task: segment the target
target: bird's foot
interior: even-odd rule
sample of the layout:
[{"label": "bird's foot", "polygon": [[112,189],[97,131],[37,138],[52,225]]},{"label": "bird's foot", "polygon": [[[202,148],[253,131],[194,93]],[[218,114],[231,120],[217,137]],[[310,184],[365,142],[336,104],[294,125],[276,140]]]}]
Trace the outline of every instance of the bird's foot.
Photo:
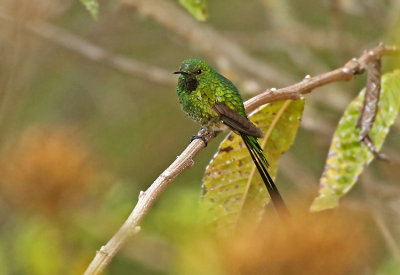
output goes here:
[{"label": "bird's foot", "polygon": [[197,139],[201,139],[204,143],[206,148],[208,144],[208,143],[205,135],[195,135],[191,137],[190,142],[191,142]]},{"label": "bird's foot", "polygon": [[199,135],[195,135],[191,137],[190,142],[191,142],[197,139],[201,139],[204,143],[206,148],[208,144],[206,137],[210,134],[208,130],[204,128],[201,128],[200,133],[199,131]]}]

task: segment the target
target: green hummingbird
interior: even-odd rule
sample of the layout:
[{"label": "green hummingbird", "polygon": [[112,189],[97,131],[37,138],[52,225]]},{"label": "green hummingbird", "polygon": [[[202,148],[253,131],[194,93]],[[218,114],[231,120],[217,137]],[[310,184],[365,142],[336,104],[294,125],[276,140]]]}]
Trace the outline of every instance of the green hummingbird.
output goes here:
[{"label": "green hummingbird", "polygon": [[247,117],[242,99],[235,85],[229,80],[217,72],[204,61],[192,58],[183,61],[179,70],[173,74],[180,74],[178,81],[177,90],[178,97],[183,109],[190,118],[199,123],[202,127],[201,135],[193,136],[191,140],[198,139],[202,139],[207,147],[207,142],[205,138],[211,132],[215,132],[230,129],[241,136],[262,179],[268,191],[277,212],[282,216],[287,216],[289,212],[275,184],[267,170],[269,165],[258,142],[257,138],[263,137],[262,131],[253,124]]}]

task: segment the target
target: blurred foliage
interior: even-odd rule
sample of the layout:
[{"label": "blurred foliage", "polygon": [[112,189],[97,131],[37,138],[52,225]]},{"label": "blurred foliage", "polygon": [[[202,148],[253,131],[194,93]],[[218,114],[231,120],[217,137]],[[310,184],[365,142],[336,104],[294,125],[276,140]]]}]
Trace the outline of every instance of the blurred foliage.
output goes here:
[{"label": "blurred foliage", "polygon": [[82,3],[90,13],[93,18],[96,19],[98,18],[98,15],[99,5],[97,0],[80,0]]},{"label": "blurred foliage", "polygon": [[[255,168],[247,149],[240,136],[234,133],[230,133],[220,145],[217,153],[207,167],[203,179],[201,202],[201,207],[208,211],[213,222],[216,226],[222,228],[225,233],[233,229],[242,215],[247,217],[249,212],[256,216],[258,220],[261,215],[268,200],[268,194],[264,184]],[[259,108],[251,114],[250,118],[253,123],[263,131],[264,137],[260,140],[260,144],[264,151],[270,165],[269,170],[273,178],[275,174],[279,159],[283,153],[289,149],[295,138],[300,122],[304,105],[304,100],[285,100],[270,103]]]},{"label": "blurred foliage", "polygon": [[0,185],[2,192],[2,199],[10,203],[13,208],[18,208],[24,211],[37,211],[49,214],[54,214],[71,207],[76,207],[84,201],[87,183],[93,180],[95,172],[87,151],[78,141],[72,129],[54,129],[46,127],[32,127],[23,132],[20,137],[14,138],[8,142],[0,153]]},{"label": "blurred foliage", "polygon": [[202,21],[206,21],[208,17],[208,12],[206,0],[179,0],[179,3],[189,11],[197,20]]},{"label": "blurred foliage", "polygon": [[275,216],[271,216],[260,224],[244,222],[239,226],[234,234],[225,237],[217,236],[209,231],[205,231],[201,234],[193,234],[191,238],[181,241],[180,252],[176,262],[176,269],[173,274],[296,274],[359,274],[365,272],[365,263],[375,266],[372,256],[374,253],[375,243],[365,241],[374,234],[368,231],[368,222],[363,217],[353,213],[347,209],[343,209],[337,212],[328,212],[317,215],[304,215],[305,204],[301,203],[294,206],[295,211],[289,223],[283,223]]},{"label": "blurred foliage", "polygon": [[376,274],[383,275],[397,275],[400,269],[400,261],[399,259],[395,260],[396,259],[390,259],[383,263],[382,267],[380,268],[378,273]]},{"label": "blurred foliage", "polygon": [[[116,53],[127,65],[132,60],[173,72],[186,57],[199,57],[205,59],[236,84],[245,98],[277,84],[232,65],[229,59],[215,54],[213,40],[207,41],[208,54],[189,41],[190,35],[197,30],[188,29],[186,36],[160,24],[151,17],[126,3],[137,1],[100,1],[101,15],[94,21],[78,0],[2,0],[0,4],[0,150],[1,154],[0,199],[0,274],[81,274],[99,248],[112,236],[129,214],[136,202],[139,191],[147,188],[187,145],[190,137],[200,128],[184,116],[179,107],[174,85],[156,83],[115,67]],[[338,211],[318,213],[312,218],[296,216],[287,241],[283,240],[282,227],[271,212],[260,228],[250,233],[244,228],[237,235],[238,242],[217,239],[205,221],[212,220],[198,205],[202,174],[224,136],[220,135],[196,158],[194,167],[179,176],[157,202],[144,221],[142,230],[115,258],[107,270],[107,274],[184,274],[196,269],[231,274],[234,267],[250,272],[276,268],[283,263],[288,267],[316,270],[314,264],[322,262],[325,269],[335,271],[360,271],[385,274],[396,271],[397,261],[375,223],[355,223],[347,208],[337,214],[345,220],[333,227],[329,215]],[[400,0],[366,1],[259,0],[255,1],[221,0],[207,2],[209,19],[202,25],[237,44],[253,58],[278,70],[292,82],[335,68],[381,41],[391,43],[400,42]],[[361,75],[353,81],[320,88],[307,96],[302,125],[290,150],[281,159],[276,180],[291,209],[308,209],[311,198],[300,208],[295,202],[311,192],[315,195],[333,131],[346,105],[365,85],[365,76]],[[368,169],[380,191],[373,192],[385,222],[397,245],[400,235],[398,224],[400,204],[398,172],[400,167],[397,156],[400,151],[399,126],[397,122],[387,137],[383,151],[392,157],[390,164],[372,163]],[[355,212],[369,215],[362,189],[357,185],[342,201],[341,207],[348,206]],[[96,61],[85,54],[85,46],[69,47],[82,39],[105,50],[108,54],[106,60]],[[399,59],[383,58],[384,71],[389,72],[399,67]],[[65,32],[52,32],[37,23],[46,23]],[[176,13],[165,9],[164,13],[174,23]],[[183,10],[177,0],[153,0],[170,2],[178,9]],[[362,259],[353,253],[370,254]],[[357,234],[359,230],[374,229],[370,232]],[[289,165],[288,158],[293,159],[296,166]],[[318,256],[325,250],[323,261]],[[175,75],[168,74],[173,83]],[[346,266],[350,260],[356,264]],[[373,249],[366,248],[373,242]],[[278,259],[270,254],[275,251]]]},{"label": "blurred foliage", "polygon": [[[365,94],[365,88],[352,102],[347,108],[341,119],[333,137],[324,172],[320,182],[321,185],[319,197],[315,199],[311,207],[311,211],[319,211],[338,206],[339,198],[346,194],[356,182],[363,169],[374,159],[374,155],[366,145],[358,140],[360,129],[356,127],[358,117],[359,117]],[[400,107],[400,99],[399,95],[400,87],[400,70],[383,75],[381,80],[382,86],[378,110],[375,121],[371,130],[370,136],[378,152],[383,145],[385,138],[394,122],[397,117]]]}]

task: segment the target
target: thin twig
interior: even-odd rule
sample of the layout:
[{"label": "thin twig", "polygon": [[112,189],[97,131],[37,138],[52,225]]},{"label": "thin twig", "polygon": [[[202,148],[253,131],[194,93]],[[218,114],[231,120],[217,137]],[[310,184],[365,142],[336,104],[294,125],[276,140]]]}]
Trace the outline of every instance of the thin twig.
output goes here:
[{"label": "thin twig", "polygon": [[381,232],[388,247],[391,252],[392,256],[397,260],[400,259],[400,250],[397,244],[396,245],[396,240],[389,229],[384,220],[381,213],[373,206],[370,206],[370,211],[371,209],[372,216],[377,226]]},{"label": "thin twig", "polygon": [[[122,226],[106,245],[100,249],[84,274],[99,274],[105,269],[112,259],[122,247],[125,242],[139,230],[139,225],[143,218],[150,210],[157,199],[174,179],[185,170],[193,165],[193,159],[204,147],[204,142],[198,139],[192,141],[189,145],[178,157],[153,183],[145,192],[141,192],[137,204],[128,218]],[[307,78],[300,82],[289,87],[276,90],[270,89],[259,95],[252,98],[245,102],[246,112],[248,113],[265,104],[273,101],[287,99],[296,99],[300,98],[302,94],[310,93],[315,88],[334,82],[343,80],[347,81],[353,79],[355,74],[362,73],[369,62],[380,59],[383,55],[398,55],[400,52],[396,47],[386,47],[381,44],[378,47],[366,52],[358,59],[354,59],[348,62],[345,66],[327,73],[313,77]],[[215,136],[210,134],[207,138],[207,142],[210,142]]]},{"label": "thin twig", "polygon": [[377,181],[370,172],[364,171],[361,180],[365,195],[367,204],[370,211],[371,215],[379,230],[381,231],[383,238],[387,245],[394,259],[400,259],[400,249],[396,241],[386,223],[381,210],[380,209],[380,203],[377,198],[376,186],[378,186]]}]

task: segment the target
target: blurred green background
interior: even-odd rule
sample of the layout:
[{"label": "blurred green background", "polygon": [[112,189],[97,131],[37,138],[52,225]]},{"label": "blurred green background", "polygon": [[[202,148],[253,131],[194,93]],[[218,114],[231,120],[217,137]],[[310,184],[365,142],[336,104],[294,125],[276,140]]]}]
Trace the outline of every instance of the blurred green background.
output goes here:
[{"label": "blurred green background", "polygon": [[[208,1],[209,20],[199,23],[174,0],[151,0],[99,1],[100,9],[98,20],[93,19],[78,0],[2,0],[0,4],[0,261],[0,274],[81,274],[99,248],[115,233],[134,207],[140,190],[145,190],[188,144],[190,137],[200,128],[186,117],[180,109],[175,91],[176,75],[172,74],[184,58],[197,57],[207,60],[238,86],[245,99],[272,87],[281,87],[300,81],[307,75],[316,75],[336,68],[382,41],[391,45],[399,41],[400,0],[327,0],[323,1],[301,0],[230,0]],[[186,274],[178,266],[181,252],[179,234],[196,226],[195,216],[203,172],[224,135],[220,136],[195,158],[195,165],[177,178],[165,192],[145,219],[141,233],[128,243],[107,268],[107,274]],[[277,181],[285,197],[310,202],[316,194],[332,134],[343,110],[365,84],[365,74],[351,82],[334,84],[320,88],[306,97],[306,108],[301,126],[294,145],[281,161]],[[399,171],[400,165],[400,125],[397,121],[382,151],[391,157],[390,163],[374,162],[360,182],[341,203],[355,211],[365,213],[371,219],[377,248],[374,260],[365,265],[370,273],[395,274],[399,267],[400,209]],[[385,73],[399,66],[399,59],[387,57],[383,61]],[[371,215],[368,206],[377,209]]]}]

